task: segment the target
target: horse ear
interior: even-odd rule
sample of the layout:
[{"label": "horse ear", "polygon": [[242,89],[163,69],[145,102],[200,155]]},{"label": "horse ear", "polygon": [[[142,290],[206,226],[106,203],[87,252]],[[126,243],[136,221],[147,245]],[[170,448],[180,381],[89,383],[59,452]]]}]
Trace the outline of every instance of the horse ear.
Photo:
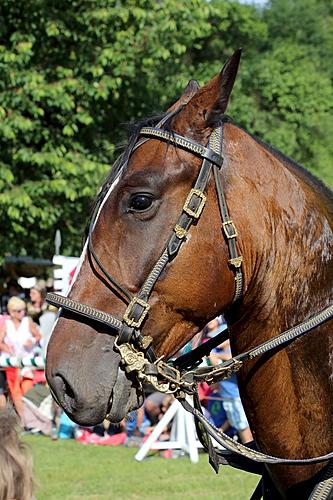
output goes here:
[{"label": "horse ear", "polygon": [[190,80],[185,88],[183,92],[183,96],[181,97],[187,96],[191,98],[193,97],[195,93],[199,90],[200,86],[197,80]]},{"label": "horse ear", "polygon": [[199,83],[195,80],[190,80],[184,90],[183,93],[179,99],[169,108],[168,107],[168,112],[172,111],[181,106],[183,106],[187,104],[197,92],[200,88]]},{"label": "horse ear", "polygon": [[217,86],[218,94],[216,99],[208,113],[206,120],[206,127],[212,127],[216,126],[220,119],[221,115],[225,113],[234,84],[237,75],[241,54],[241,49],[237,49],[225,64],[217,78]]},{"label": "horse ear", "polygon": [[205,85],[195,91],[192,98],[187,97],[192,94],[190,90],[182,103],[187,104],[181,112],[174,118],[173,125],[176,131],[181,134],[191,134],[193,138],[200,141],[202,136],[203,130],[215,127],[221,119],[222,115],[226,110],[231,92],[235,81],[241,55],[241,49],[238,49],[225,64],[221,72],[212,79]]}]

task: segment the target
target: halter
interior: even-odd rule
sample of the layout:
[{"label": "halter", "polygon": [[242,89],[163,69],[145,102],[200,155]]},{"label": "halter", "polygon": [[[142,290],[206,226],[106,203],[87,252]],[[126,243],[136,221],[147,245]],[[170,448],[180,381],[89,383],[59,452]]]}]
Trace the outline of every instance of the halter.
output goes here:
[{"label": "halter", "polygon": [[[224,332],[193,351],[190,356],[180,356],[172,367],[156,356],[151,346],[153,339],[149,336],[143,336],[139,330],[147,317],[149,310],[149,298],[157,281],[166,267],[176,256],[181,246],[186,240],[191,225],[200,218],[205,206],[207,185],[213,169],[216,190],[222,224],[222,230],[228,246],[229,256],[228,264],[235,274],[235,288],[233,304],[241,299],[243,288],[242,256],[238,254],[236,243],[238,234],[234,223],[230,218],[222,186],[220,171],[223,163],[222,153],[223,139],[223,122],[213,131],[209,139],[208,147],[182,136],[162,129],[163,123],[179,109],[166,116],[156,127],[143,127],[139,133],[140,139],[133,147],[130,154],[149,139],[160,140],[191,153],[203,160],[194,185],[188,193],[180,215],[161,255],[152,269],[138,293],[134,296],[114,279],[103,266],[93,248],[92,237],[96,221],[103,202],[96,207],[89,229],[88,242],[88,251],[103,274],[128,304],[122,319],[65,297],[52,293],[47,294],[47,301],[51,304],[105,325],[117,332],[114,345],[120,354],[123,367],[127,373],[134,373],[140,384],[149,382],[157,391],[175,394],[186,410],[195,416],[199,438],[210,457],[210,463],[217,472],[220,463],[233,463],[235,454],[253,462],[292,465],[311,464],[325,461],[333,458],[333,452],[308,459],[285,459],[264,454],[232,440],[208,421],[202,413],[197,394],[197,383],[204,381],[211,383],[227,378],[240,369],[245,360],[252,359],[280,346],[286,345],[331,319],[333,315],[333,305],[329,306],[302,323],[245,352],[215,367],[193,370],[199,360],[215,346],[221,343]],[[224,447],[227,451],[219,451],[219,457],[213,446],[209,435]],[[185,393],[193,395],[195,404],[194,409],[185,398]]]},{"label": "halter", "polygon": [[189,192],[185,200],[182,210],[162,253],[149,274],[138,293],[134,296],[114,279],[104,267],[93,248],[93,233],[99,212],[106,198],[96,207],[90,224],[88,236],[88,249],[95,263],[107,279],[128,304],[124,314],[121,320],[112,315],[53,293],[47,295],[48,302],[52,304],[104,324],[119,331],[114,344],[121,356],[121,361],[127,373],[135,372],[139,381],[151,383],[158,391],[175,393],[179,389],[180,373],[156,356],[151,346],[153,337],[141,335],[140,329],[147,317],[150,307],[148,301],[157,281],[166,267],[176,256],[181,246],[186,240],[191,225],[200,218],[205,206],[207,185],[213,169],[216,191],[222,223],[222,231],[225,237],[229,251],[229,258],[228,262],[235,275],[235,289],[233,303],[241,298],[243,286],[243,278],[242,267],[243,257],[238,254],[236,243],[238,234],[234,223],[230,218],[222,186],[220,172],[223,162],[222,154],[223,136],[223,123],[213,130],[209,140],[208,147],[173,132],[169,132],[160,128],[171,114],[169,114],[155,127],[142,127],[139,133],[139,140],[132,149],[131,153],[149,139],[153,139],[162,141],[189,152],[203,160],[194,185]]}]

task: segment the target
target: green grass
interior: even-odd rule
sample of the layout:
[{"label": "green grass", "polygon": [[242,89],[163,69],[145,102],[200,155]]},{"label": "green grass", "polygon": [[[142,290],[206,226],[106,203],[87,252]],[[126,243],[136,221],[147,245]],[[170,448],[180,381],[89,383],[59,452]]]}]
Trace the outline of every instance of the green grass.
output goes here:
[{"label": "green grass", "polygon": [[143,462],[136,462],[134,456],[137,450],[120,447],[83,445],[72,440],[66,441],[52,441],[48,438],[40,436],[28,436],[23,439],[28,443],[32,451],[34,459],[35,476],[37,484],[36,500],[86,499],[91,500],[152,500],[169,500],[200,499],[215,500],[244,500],[249,498],[259,479],[258,477],[227,467],[221,467],[218,476],[208,464],[207,455],[201,453],[199,464],[192,464],[188,458],[166,459],[156,455],[148,457]]}]

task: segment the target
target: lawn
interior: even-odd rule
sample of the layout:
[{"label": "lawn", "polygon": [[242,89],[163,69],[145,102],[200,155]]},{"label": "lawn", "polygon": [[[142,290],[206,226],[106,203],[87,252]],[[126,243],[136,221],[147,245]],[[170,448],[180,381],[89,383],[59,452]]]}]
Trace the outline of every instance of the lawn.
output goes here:
[{"label": "lawn", "polygon": [[52,441],[48,438],[40,436],[27,436],[23,439],[28,443],[33,453],[37,488],[36,494],[37,500],[87,499],[92,500],[146,500],[151,499],[158,500],[211,499],[245,500],[249,498],[258,481],[258,477],[227,467],[222,467],[218,476],[208,464],[207,455],[201,454],[199,464],[191,464],[188,458],[168,459],[155,455],[148,457],[142,462],[136,462],[134,456],[137,450],[132,448],[103,446],[84,445],[73,440],[65,441]]}]

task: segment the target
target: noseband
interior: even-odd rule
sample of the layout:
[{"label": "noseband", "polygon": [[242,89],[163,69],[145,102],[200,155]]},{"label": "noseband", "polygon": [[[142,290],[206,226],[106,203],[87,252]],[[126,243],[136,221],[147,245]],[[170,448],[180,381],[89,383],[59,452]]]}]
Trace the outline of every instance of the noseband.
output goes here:
[{"label": "noseband", "polygon": [[181,213],[162,253],[149,274],[138,293],[134,296],[117,282],[108,272],[102,264],[93,247],[93,232],[101,209],[108,195],[102,201],[96,208],[90,224],[88,238],[88,250],[100,270],[113,286],[125,299],[128,305],[121,320],[112,315],[79,303],[71,299],[52,293],[48,294],[47,299],[49,303],[102,323],[118,331],[114,346],[119,352],[126,372],[135,372],[140,380],[151,384],[158,390],[164,392],[174,392],[178,389],[176,383],[179,379],[179,372],[165,363],[155,355],[151,345],[153,340],[151,336],[142,336],[140,329],[147,316],[150,307],[148,301],[157,281],[166,267],[176,256],[181,246],[186,240],[191,225],[199,219],[205,207],[207,184],[213,171],[218,202],[222,223],[222,230],[228,246],[230,257],[228,261],[230,268],[235,272],[235,289],[233,303],[241,298],[243,286],[242,259],[237,250],[236,241],[238,234],[234,223],[230,218],[222,186],[220,172],[223,162],[222,154],[223,138],[223,123],[213,130],[206,147],[199,143],[173,132],[169,132],[160,127],[171,115],[167,115],[156,127],[142,127],[139,133],[139,140],[132,149],[131,153],[149,139],[159,140],[188,152],[202,159],[202,163],[194,185],[189,192],[184,203]]}]

